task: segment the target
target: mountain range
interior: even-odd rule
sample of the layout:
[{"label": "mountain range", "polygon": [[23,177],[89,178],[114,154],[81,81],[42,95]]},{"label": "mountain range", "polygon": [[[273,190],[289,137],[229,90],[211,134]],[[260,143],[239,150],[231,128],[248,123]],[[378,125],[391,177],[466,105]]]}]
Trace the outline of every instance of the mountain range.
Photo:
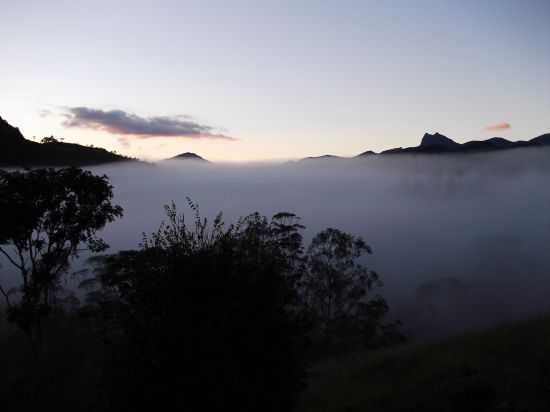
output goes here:
[{"label": "mountain range", "polygon": [[[40,144],[24,138],[19,129],[12,126],[0,117],[0,167],[62,166],[86,166],[116,162],[135,160],[106,150],[102,148],[92,147],[71,143],[61,142],[52,137],[45,137]],[[354,157],[357,158],[364,158],[372,156],[410,154],[462,154],[500,151],[518,148],[550,146],[550,133],[544,134],[526,141],[510,141],[501,137],[495,137],[485,140],[475,140],[460,144],[439,133],[430,134],[425,133],[419,146],[405,148],[401,147],[387,150],[378,153],[368,150]],[[194,153],[186,152],[166,160],[178,160],[210,163],[206,159]],[[346,159],[335,155],[302,158],[301,161],[312,161]]]},{"label": "mountain range", "polygon": [[[474,140],[461,144],[439,133],[432,134],[426,133],[423,137],[419,146],[406,148],[400,148],[390,149],[382,152],[379,154],[408,154],[412,153],[427,154],[456,153],[489,152],[516,148],[529,147],[536,147],[550,145],[550,133],[539,136],[527,141],[510,141],[501,137],[495,137],[485,140]],[[370,150],[357,156],[360,157],[376,154]]]},{"label": "mountain range", "polygon": [[[527,141],[510,141],[501,137],[495,137],[485,140],[475,140],[460,144],[449,138],[439,133],[430,134],[426,132],[418,146],[404,148],[402,147],[390,149],[377,153],[371,150],[361,153],[353,158],[364,158],[372,156],[408,154],[462,154],[492,152],[520,148],[550,146],[550,133],[544,134]],[[350,159],[328,154],[320,156],[302,158],[301,161]]]}]

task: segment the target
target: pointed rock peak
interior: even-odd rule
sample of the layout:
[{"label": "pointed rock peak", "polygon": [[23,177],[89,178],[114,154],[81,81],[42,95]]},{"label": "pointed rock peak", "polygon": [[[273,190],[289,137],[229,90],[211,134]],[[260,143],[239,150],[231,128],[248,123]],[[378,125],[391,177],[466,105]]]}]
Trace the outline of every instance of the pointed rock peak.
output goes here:
[{"label": "pointed rock peak", "polygon": [[460,145],[448,137],[447,137],[439,133],[432,134],[426,133],[423,137],[420,146],[432,146],[451,147],[455,147]]}]

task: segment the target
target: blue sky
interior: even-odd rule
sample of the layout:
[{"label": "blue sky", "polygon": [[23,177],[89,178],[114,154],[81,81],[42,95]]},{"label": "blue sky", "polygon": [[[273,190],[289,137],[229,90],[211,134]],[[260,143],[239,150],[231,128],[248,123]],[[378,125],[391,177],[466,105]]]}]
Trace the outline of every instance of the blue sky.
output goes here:
[{"label": "blue sky", "polygon": [[[498,1],[162,1],[1,1],[0,19],[0,114],[28,137],[54,135],[65,140],[104,147],[147,159],[158,159],[191,150],[211,159],[233,161],[293,158],[327,153],[348,156],[364,151],[417,144],[423,133],[438,131],[460,141],[499,135],[512,139],[525,139],[550,131],[550,0]],[[180,131],[163,137],[168,122]],[[505,122],[511,127],[488,131],[486,127]],[[102,118],[78,117],[83,113],[101,114]],[[143,125],[153,134],[138,133]],[[105,123],[115,116],[118,124]]]}]

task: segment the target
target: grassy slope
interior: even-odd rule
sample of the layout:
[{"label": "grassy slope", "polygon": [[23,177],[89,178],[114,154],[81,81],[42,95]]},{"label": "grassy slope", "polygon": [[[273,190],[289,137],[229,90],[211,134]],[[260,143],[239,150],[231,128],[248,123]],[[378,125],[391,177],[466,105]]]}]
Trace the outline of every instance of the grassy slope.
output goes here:
[{"label": "grassy slope", "polygon": [[300,410],[304,412],[365,411],[550,411],[550,316],[498,328],[487,332],[465,334],[438,344],[412,345],[376,352],[359,352],[322,362],[313,368],[310,384],[304,396]]}]

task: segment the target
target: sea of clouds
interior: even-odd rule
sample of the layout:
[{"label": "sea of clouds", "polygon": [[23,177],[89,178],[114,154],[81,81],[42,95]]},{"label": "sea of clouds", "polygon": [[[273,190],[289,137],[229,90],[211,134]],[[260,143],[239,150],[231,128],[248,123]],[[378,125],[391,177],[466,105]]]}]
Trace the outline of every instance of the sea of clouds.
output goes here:
[{"label": "sea of clouds", "polygon": [[108,175],[115,189],[115,202],[124,207],[124,217],[105,228],[102,235],[114,251],[138,247],[142,234],[156,230],[164,217],[163,205],[175,201],[180,211],[192,218],[192,213],[187,206],[187,196],[199,204],[202,216],[212,218],[221,210],[227,223],[256,211],[268,216],[280,211],[292,212],[302,217],[306,245],[315,233],[327,227],[334,227],[363,237],[375,252],[366,257],[363,263],[380,274],[385,286],[377,291],[388,299],[393,316],[403,321],[405,330],[417,339],[440,337],[467,329],[481,328],[538,314],[550,310],[550,149],[517,149],[500,153],[459,155],[374,156],[350,160],[332,159],[308,160],[275,164],[220,164],[174,161],[155,164],[119,164],[92,168],[95,173]]}]

